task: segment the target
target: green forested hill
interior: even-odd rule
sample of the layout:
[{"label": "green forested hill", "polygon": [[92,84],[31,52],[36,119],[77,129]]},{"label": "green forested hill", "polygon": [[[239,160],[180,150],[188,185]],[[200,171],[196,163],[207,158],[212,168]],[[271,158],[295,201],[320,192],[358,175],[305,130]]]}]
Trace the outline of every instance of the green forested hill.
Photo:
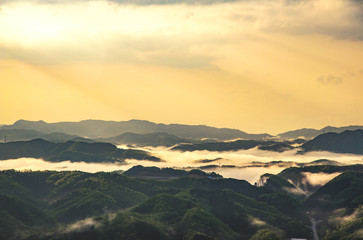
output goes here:
[{"label": "green forested hill", "polygon": [[122,144],[130,144],[143,147],[144,146],[164,146],[169,147],[178,144],[182,143],[186,143],[197,142],[197,140],[188,139],[184,139],[173,135],[161,132],[143,134],[139,134],[128,132],[127,132],[117,136],[109,138],[104,138],[94,139],[97,141],[103,142],[107,142],[119,145]]},{"label": "green forested hill", "polygon": [[13,159],[24,157],[37,158],[41,158],[47,161],[55,162],[66,161],[68,160],[74,162],[82,161],[85,162],[122,162],[126,159],[133,159],[155,161],[161,161],[161,159],[155,157],[144,151],[129,149],[119,149],[114,145],[107,143],[75,141],[70,141],[59,143],[55,143],[43,140],[44,139],[33,139],[35,140],[3,143],[0,143],[0,160]]},{"label": "green forested hill", "polygon": [[339,133],[330,132],[325,134],[322,134],[307,142],[302,145],[303,152],[316,151],[327,151],[339,153],[363,154],[363,129],[358,129],[356,130],[349,130]]},{"label": "green forested hill", "polygon": [[[327,240],[359,239],[363,239],[362,231],[363,227],[363,165],[331,166],[322,165],[320,166],[294,167],[285,169],[280,173],[276,175],[266,174],[261,177],[263,188],[286,194],[302,203],[303,208],[311,220],[317,221],[317,231],[320,237]],[[262,195],[258,199],[265,201],[279,209],[280,211],[289,215],[287,212],[293,213],[296,218],[300,219],[305,213],[301,211],[291,211],[291,209],[298,209],[300,205],[295,205],[293,200],[286,201],[281,197],[275,198],[273,193],[272,194]],[[320,184],[309,182],[309,174],[316,174],[315,177],[319,177],[319,174],[335,174],[330,181]]]},{"label": "green forested hill", "polygon": [[[363,178],[360,165],[353,166],[316,166],[287,169],[277,175],[266,174],[262,177],[266,181],[260,186],[254,186],[243,180],[217,178],[209,178],[215,174],[209,173],[190,174],[181,170],[146,168],[139,166],[129,171],[130,176],[147,171],[175,175],[168,180],[158,180],[128,176],[117,173],[109,173],[101,172],[92,174],[76,171],[34,171],[22,172],[11,170],[0,172],[0,239],[56,240],[103,239],[221,239],[263,239],[312,238],[310,218],[318,222],[318,234],[323,239],[360,239],[359,235],[362,228]],[[342,173],[317,189],[310,195],[301,195],[297,198],[294,192],[298,188],[295,184],[303,181],[302,177],[306,172],[315,173],[328,173],[337,172]]]},{"label": "green forested hill", "polygon": [[10,170],[0,172],[0,221],[4,227],[0,228],[0,239],[248,239],[261,229],[269,229],[279,236],[301,236],[310,237],[310,232],[307,221],[286,213],[276,202],[270,203],[267,196],[273,192],[250,185],[244,181],[232,179],[210,179],[206,176],[186,176],[166,181],[159,181],[126,176],[116,173],[97,173],[93,174],[75,171],[65,172],[46,171],[42,172],[21,172]]}]

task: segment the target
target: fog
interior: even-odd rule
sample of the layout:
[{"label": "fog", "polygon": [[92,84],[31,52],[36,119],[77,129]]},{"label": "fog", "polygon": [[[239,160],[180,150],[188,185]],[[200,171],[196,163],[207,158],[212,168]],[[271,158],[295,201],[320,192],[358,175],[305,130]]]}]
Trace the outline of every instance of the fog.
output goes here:
[{"label": "fog", "polygon": [[73,224],[68,225],[64,231],[65,232],[69,232],[80,231],[87,228],[94,227],[99,227],[101,225],[100,222],[95,221],[94,218],[87,218],[76,222]]},{"label": "fog", "polygon": [[35,171],[38,170],[42,171],[46,170],[65,171],[78,171],[76,170],[93,173],[101,171],[110,172],[110,171],[125,170],[130,166],[113,163],[96,163],[74,162],[66,161],[54,163],[45,161],[41,159],[29,158],[21,158],[17,159],[1,160],[0,170],[14,169],[17,170],[31,170]]},{"label": "fog", "polygon": [[303,172],[305,173],[301,173],[305,176],[305,183],[308,183],[313,186],[319,186],[323,185],[335,177],[341,174],[340,172],[332,173],[311,173]]},{"label": "fog", "polygon": [[[127,159],[124,164],[116,163],[96,163],[74,162],[67,161],[54,163],[45,161],[41,159],[28,158],[24,158],[5,160],[1,161],[0,170],[12,169],[19,170],[42,170],[71,171],[76,170],[93,173],[101,171],[109,172],[114,171],[124,171],[136,165],[150,166],[154,166],[162,168],[169,167],[190,170],[188,169],[198,168],[208,172],[213,171],[220,174],[226,178],[233,178],[246,180],[253,184],[258,181],[259,177],[263,174],[267,173],[276,174],[289,167],[296,166],[303,163],[308,164],[313,161],[320,159],[327,159],[336,161],[342,164],[352,164],[361,163],[363,155],[341,154],[326,152],[311,152],[304,155],[296,154],[296,150],[288,151],[282,153],[260,150],[256,148],[247,150],[223,152],[198,151],[190,152],[171,151],[169,148],[161,147],[146,147],[144,148],[134,148],[146,151],[155,156],[165,160],[164,162],[154,162],[142,160]],[[306,173],[306,180],[312,185],[322,185],[339,174],[316,174]],[[126,148],[126,146],[117,146],[120,148]]]}]

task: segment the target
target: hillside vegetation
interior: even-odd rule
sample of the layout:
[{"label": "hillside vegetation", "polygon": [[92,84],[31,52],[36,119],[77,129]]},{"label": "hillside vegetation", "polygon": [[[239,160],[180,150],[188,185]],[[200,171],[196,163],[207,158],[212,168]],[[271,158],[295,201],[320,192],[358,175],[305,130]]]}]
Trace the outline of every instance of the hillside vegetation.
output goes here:
[{"label": "hillside vegetation", "polygon": [[114,145],[107,143],[91,143],[80,141],[70,141],[59,143],[50,142],[42,139],[33,139],[35,140],[3,143],[0,143],[0,160],[23,158],[21,157],[37,158],[41,158],[47,161],[54,162],[68,161],[75,162],[118,162],[122,163],[126,159],[131,159],[155,161],[161,161],[161,159],[155,157],[144,151],[129,149],[122,149],[118,148]]},{"label": "hillside vegetation", "polygon": [[[318,221],[318,235],[324,239],[360,239],[361,235],[363,213],[362,209],[363,199],[363,165],[345,166],[335,166],[319,165],[289,168],[276,175],[268,174],[263,175],[258,186],[254,186],[243,180],[226,179],[217,174],[193,170],[189,171],[137,166],[122,174],[101,172],[92,174],[76,171],[32,171],[22,172],[11,170],[0,172],[0,239],[43,240],[49,239],[66,240],[91,239],[99,240],[104,239],[221,239],[263,239],[312,238],[311,221]],[[335,174],[332,179],[319,185],[309,184],[308,173]]]},{"label": "hillside vegetation", "polygon": [[[52,171],[38,172],[20,172],[12,171],[1,171],[0,178],[1,203],[0,220],[3,227],[0,232],[2,239],[136,239],[248,239],[262,229],[269,229],[279,236],[311,236],[306,219],[299,219],[285,210],[275,207],[276,203],[271,204],[267,199],[272,192],[251,185],[245,181],[240,180],[219,178],[211,179],[207,176],[212,174],[196,176],[186,176],[166,181],[158,181],[149,179],[130,177],[115,173],[56,172]],[[74,227],[76,222],[80,227]]]}]

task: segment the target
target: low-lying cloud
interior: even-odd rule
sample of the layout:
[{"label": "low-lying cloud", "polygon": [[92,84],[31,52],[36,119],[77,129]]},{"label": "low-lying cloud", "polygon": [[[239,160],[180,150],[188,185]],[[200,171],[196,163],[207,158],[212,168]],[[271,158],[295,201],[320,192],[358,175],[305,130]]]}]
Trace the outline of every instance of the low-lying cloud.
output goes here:
[{"label": "low-lying cloud", "polygon": [[78,232],[86,229],[93,228],[93,227],[96,228],[102,225],[101,224],[101,223],[96,221],[94,218],[87,218],[82,220],[81,220],[69,225],[67,225],[64,231],[65,233],[72,232]]},{"label": "low-lying cloud", "polygon": [[[155,166],[161,168],[169,167],[181,169],[186,169],[199,168],[209,172],[213,171],[227,178],[243,179],[249,181],[252,185],[259,180],[260,176],[266,173],[277,174],[286,168],[303,164],[309,164],[314,161],[320,159],[329,159],[334,160],[341,164],[354,164],[361,163],[362,156],[349,154],[341,154],[326,152],[310,152],[304,155],[297,155],[296,150],[280,153],[260,150],[256,148],[247,150],[227,152],[214,152],[204,151],[186,152],[172,151],[168,148],[162,147],[136,148],[149,152],[153,155],[162,158],[166,162],[154,162],[143,160],[142,161],[130,159],[126,160],[127,164],[107,163],[96,163],[74,162],[67,161],[54,163],[45,161],[41,159],[25,158],[6,160],[1,160],[0,170],[12,169],[19,170],[44,170],[67,171],[79,170],[92,173],[102,171],[108,172],[115,171],[124,171],[136,165],[151,166]],[[313,185],[321,185],[327,182],[338,174],[320,174],[306,173],[305,181]],[[214,162],[200,162],[201,159],[210,159]]]},{"label": "low-lying cloud", "polygon": [[305,172],[301,173],[303,174],[305,178],[304,181],[305,184],[309,184],[313,186],[321,186],[325,184],[337,176],[341,174],[340,172],[330,173],[312,173]]},{"label": "low-lying cloud", "polygon": [[113,171],[124,170],[129,168],[129,166],[115,163],[94,163],[76,162],[64,161],[55,163],[42,160],[43,159],[27,158],[21,158],[17,159],[1,160],[0,170],[14,169],[17,170],[38,170],[42,171],[46,170],[63,171],[78,171],[76,170],[93,173],[103,171],[108,172]]}]

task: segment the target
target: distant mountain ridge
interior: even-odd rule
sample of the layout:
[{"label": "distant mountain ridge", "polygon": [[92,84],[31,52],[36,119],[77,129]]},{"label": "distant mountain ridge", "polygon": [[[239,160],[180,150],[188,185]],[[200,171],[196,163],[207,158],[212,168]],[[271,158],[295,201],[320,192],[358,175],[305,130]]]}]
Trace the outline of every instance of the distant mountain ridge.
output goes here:
[{"label": "distant mountain ridge", "polygon": [[76,135],[72,135],[58,132],[47,133],[39,132],[41,131],[22,129],[0,129],[0,141],[4,142],[21,141],[26,141],[35,139],[40,138],[47,141],[55,142],[55,143],[68,141],[70,140],[79,141],[90,142],[94,142],[90,139],[82,138]]},{"label": "distant mountain ridge", "polygon": [[[94,139],[98,140],[103,139],[107,142],[115,143],[124,142],[124,139],[131,139],[137,143],[143,144],[142,141],[147,141],[144,139],[151,138],[146,134],[154,134],[158,133],[157,139],[166,138],[175,144],[184,142],[191,139],[195,140],[208,139],[213,139],[221,141],[241,139],[248,140],[262,140],[274,138],[276,137],[283,140],[287,140],[301,138],[308,140],[312,139],[322,134],[330,132],[340,133],[349,130],[354,130],[363,129],[363,126],[357,125],[338,127],[327,126],[321,129],[305,128],[289,131],[273,136],[267,133],[259,134],[250,134],[237,129],[212,127],[204,125],[163,124],[142,120],[116,121],[90,120],[85,120],[78,122],[67,122],[47,123],[43,121],[35,121],[19,120],[11,125],[0,125],[0,139],[5,135],[4,131],[17,130],[37,131],[38,133],[32,132],[24,133],[26,139],[15,139],[18,140],[31,140],[26,137],[32,134],[36,137],[40,137],[46,140],[52,140],[48,138],[44,138],[42,134],[62,133],[76,137],[81,137]],[[56,138],[57,141],[71,140],[72,139],[64,135],[61,139]],[[174,145],[167,142],[165,146]],[[167,134],[170,136],[162,136],[159,134]],[[136,134],[143,135],[145,136],[136,136]],[[125,134],[125,136],[119,136]]]},{"label": "distant mountain ridge", "polygon": [[129,132],[139,134],[143,134],[159,132],[167,133],[182,138],[200,139],[207,138],[214,138],[220,140],[228,140],[240,138],[247,139],[262,139],[270,137],[272,136],[268,134],[249,134],[236,129],[224,128],[218,128],[201,125],[164,124],[160,123],[159,124],[143,120],[134,120],[115,122],[117,121],[90,120],[86,120],[78,122],[69,122],[47,123],[43,121],[34,121],[18,120],[12,125],[1,126],[0,129],[21,129],[34,130],[45,133],[59,132],[83,137],[94,138],[105,138],[114,137],[121,134]]},{"label": "distant mountain ridge", "polygon": [[310,128],[304,128],[285,132],[277,135],[279,137],[283,139],[293,139],[300,138],[311,139],[318,136],[318,135],[330,132],[340,133],[349,130],[354,130],[363,129],[363,126],[357,125],[349,125],[351,126],[336,127],[328,126],[323,128],[319,130]]}]

